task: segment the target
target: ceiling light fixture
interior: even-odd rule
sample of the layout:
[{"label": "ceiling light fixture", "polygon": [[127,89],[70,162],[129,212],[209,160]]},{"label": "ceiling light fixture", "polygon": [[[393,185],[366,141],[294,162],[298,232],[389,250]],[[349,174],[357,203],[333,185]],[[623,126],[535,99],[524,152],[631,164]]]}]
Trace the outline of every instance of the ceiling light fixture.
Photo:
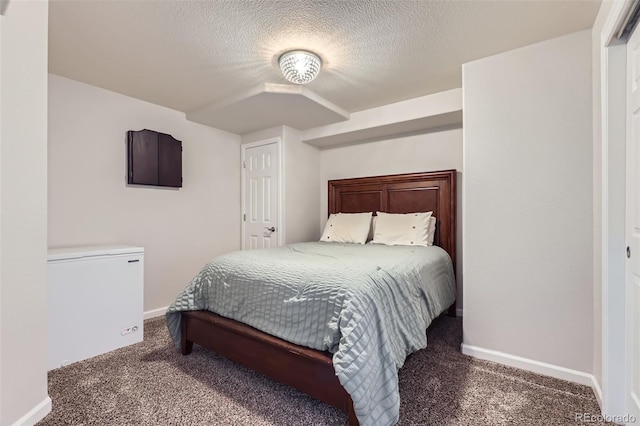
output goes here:
[{"label": "ceiling light fixture", "polygon": [[305,84],[310,82],[316,78],[321,68],[322,62],[319,56],[311,52],[302,50],[287,51],[279,57],[279,63],[281,70],[286,79],[291,82],[297,84]]}]

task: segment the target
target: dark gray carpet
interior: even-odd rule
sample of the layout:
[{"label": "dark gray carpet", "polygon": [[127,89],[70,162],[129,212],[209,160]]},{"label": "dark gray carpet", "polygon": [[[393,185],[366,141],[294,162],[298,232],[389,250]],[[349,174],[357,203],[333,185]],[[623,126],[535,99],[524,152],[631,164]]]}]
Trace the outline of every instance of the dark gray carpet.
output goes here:
[{"label": "dark gray carpet", "polygon": [[[53,401],[53,411],[38,425],[42,426],[81,425],[271,425],[344,425],[347,417],[338,410],[196,346],[191,356],[183,356],[176,351],[169,339],[163,317],[145,321],[145,342],[49,372],[49,394]],[[436,322],[428,331],[429,347],[410,356],[400,372],[401,408],[399,425],[576,425],[575,413],[599,414],[598,406],[590,388],[467,357],[461,354],[462,320],[446,317]]]}]

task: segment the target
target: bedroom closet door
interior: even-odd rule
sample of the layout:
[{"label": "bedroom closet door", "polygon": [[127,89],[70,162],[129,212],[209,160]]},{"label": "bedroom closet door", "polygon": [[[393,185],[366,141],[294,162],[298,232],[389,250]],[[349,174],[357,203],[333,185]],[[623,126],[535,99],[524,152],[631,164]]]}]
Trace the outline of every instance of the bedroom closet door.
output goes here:
[{"label": "bedroom closet door", "polygon": [[625,300],[625,316],[626,328],[625,332],[626,386],[626,398],[627,414],[640,422],[640,30],[636,29],[628,40],[627,47],[627,151],[626,155],[627,167],[627,191],[626,195],[627,213],[626,225],[627,229],[627,258]]},{"label": "bedroom closet door", "polygon": [[243,249],[253,249],[275,247],[282,243],[280,230],[281,226],[280,191],[281,177],[280,138],[242,145],[243,162],[242,166],[243,186]]}]

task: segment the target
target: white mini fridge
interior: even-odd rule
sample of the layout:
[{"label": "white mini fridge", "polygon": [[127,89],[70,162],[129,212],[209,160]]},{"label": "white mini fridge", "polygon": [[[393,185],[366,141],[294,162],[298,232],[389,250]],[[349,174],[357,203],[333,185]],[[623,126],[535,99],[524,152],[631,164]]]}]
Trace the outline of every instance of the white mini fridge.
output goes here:
[{"label": "white mini fridge", "polygon": [[117,246],[102,246],[57,248],[48,250],[48,370],[60,367],[142,341],[143,337],[143,288],[144,248],[119,245]]}]

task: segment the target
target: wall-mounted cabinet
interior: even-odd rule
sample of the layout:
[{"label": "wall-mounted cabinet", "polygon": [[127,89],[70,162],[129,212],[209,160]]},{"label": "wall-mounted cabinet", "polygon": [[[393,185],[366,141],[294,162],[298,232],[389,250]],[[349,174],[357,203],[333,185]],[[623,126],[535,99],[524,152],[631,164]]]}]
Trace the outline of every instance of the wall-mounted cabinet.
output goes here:
[{"label": "wall-mounted cabinet", "polygon": [[171,135],[145,129],[140,131],[127,131],[128,151],[128,175],[127,182],[131,184],[172,187],[182,187],[182,142],[172,137]]}]

